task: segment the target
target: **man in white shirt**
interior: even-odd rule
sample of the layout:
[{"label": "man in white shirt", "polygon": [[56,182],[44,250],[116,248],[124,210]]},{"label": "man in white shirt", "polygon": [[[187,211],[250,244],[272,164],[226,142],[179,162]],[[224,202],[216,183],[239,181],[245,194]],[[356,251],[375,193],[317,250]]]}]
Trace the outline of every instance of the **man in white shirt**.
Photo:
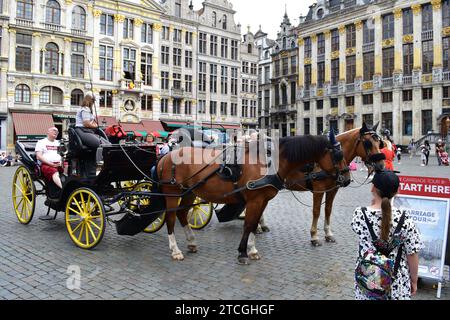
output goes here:
[{"label": "man in white shirt", "polygon": [[52,181],[60,188],[62,188],[62,183],[60,178],[59,173],[63,173],[63,170],[61,161],[61,157],[58,153],[58,148],[60,144],[56,139],[59,133],[56,127],[48,128],[47,136],[48,137],[38,141],[35,148],[36,157],[40,164],[43,177],[48,181]]}]

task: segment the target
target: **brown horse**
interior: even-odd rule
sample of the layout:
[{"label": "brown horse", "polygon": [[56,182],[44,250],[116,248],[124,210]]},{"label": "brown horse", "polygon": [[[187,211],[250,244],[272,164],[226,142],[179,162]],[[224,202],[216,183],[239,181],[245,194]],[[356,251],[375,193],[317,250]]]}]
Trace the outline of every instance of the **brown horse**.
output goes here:
[{"label": "brown horse", "polygon": [[[336,242],[331,230],[330,221],[333,204],[334,199],[339,189],[336,185],[336,181],[328,176],[321,179],[313,179],[304,172],[297,171],[291,172],[287,179],[286,186],[288,190],[299,191],[303,192],[308,191],[313,192],[313,219],[310,232],[312,245],[317,246],[322,245],[318,238],[317,231],[317,226],[320,214],[323,196],[326,192],[325,215],[324,229],[326,242]],[[384,168],[384,156],[380,151],[383,147],[383,142],[376,132],[378,124],[372,128],[368,128],[364,122],[361,129],[354,129],[339,135],[336,138],[341,145],[346,163],[350,164],[357,156],[361,158],[369,168],[369,176],[375,168]],[[321,170],[316,168],[313,173],[317,173]]]},{"label": "brown horse", "polygon": [[[310,162],[317,162],[323,170],[336,178],[344,185],[348,185],[350,181],[350,176],[339,145],[336,145],[334,135],[329,140],[323,136],[298,136],[279,139],[279,157],[275,158],[272,153],[271,162],[278,161],[278,170],[265,163],[259,162],[254,165],[247,147],[243,155],[240,177],[237,182],[226,181],[218,175],[221,165],[204,160],[221,156],[222,151],[215,150],[186,147],[173,151],[164,157],[158,164],[157,171],[161,184],[161,191],[165,194],[178,195],[187,190],[192,191],[183,196],[180,205],[177,197],[166,196],[166,221],[169,239],[169,246],[173,260],[183,260],[184,256],[177,245],[174,233],[175,213],[184,229],[188,243],[188,248],[191,253],[197,252],[197,246],[193,232],[189,226],[187,216],[189,210],[183,207],[192,205],[197,196],[208,202],[233,205],[241,202],[245,203],[246,213],[243,235],[238,249],[239,253],[238,262],[242,264],[248,264],[250,259],[259,261],[260,257],[255,246],[255,233],[258,222],[269,201],[284,187],[284,182],[289,173]],[[200,164],[184,163],[178,163],[181,158],[201,159]],[[268,178],[268,180],[258,185],[260,178]],[[248,243],[250,248],[248,256],[247,249]],[[251,188],[252,184],[259,187]]]}]

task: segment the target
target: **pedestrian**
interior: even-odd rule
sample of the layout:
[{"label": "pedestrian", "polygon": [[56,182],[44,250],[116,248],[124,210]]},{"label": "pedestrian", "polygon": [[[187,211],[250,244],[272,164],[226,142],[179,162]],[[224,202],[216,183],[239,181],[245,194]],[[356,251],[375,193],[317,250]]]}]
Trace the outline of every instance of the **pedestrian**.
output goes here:
[{"label": "pedestrian", "polygon": [[[408,300],[417,293],[418,270],[419,259],[418,254],[423,245],[419,231],[411,217],[407,212],[401,212],[398,208],[392,207],[392,199],[397,194],[400,182],[398,176],[393,172],[388,170],[376,172],[372,181],[372,202],[370,207],[358,207],[354,212],[351,224],[353,230],[359,237],[359,255],[357,267],[362,256],[366,256],[368,252],[377,252],[378,248],[393,249],[390,253],[385,253],[395,264],[394,269],[398,271],[393,275],[393,282],[388,293],[388,299],[393,300]],[[369,293],[357,283],[357,268],[355,268],[355,299],[360,300],[370,300]]]},{"label": "pedestrian", "polygon": [[63,173],[62,160],[61,156],[58,152],[58,147],[60,146],[60,142],[57,139],[59,131],[56,127],[49,128],[47,133],[47,137],[38,141],[35,148],[36,157],[41,168],[41,171],[43,176],[47,182],[53,181],[55,185],[62,189],[62,184],[60,176]]},{"label": "pedestrian", "polygon": [[397,146],[397,151],[396,151],[398,162],[398,164],[401,164],[402,152],[402,150],[400,146]]},{"label": "pedestrian", "polygon": [[413,140],[412,138],[408,146],[408,151],[410,158],[411,160],[412,158],[412,157],[416,155],[416,150],[414,138]]},{"label": "pedestrian", "polygon": [[383,141],[385,145],[385,146],[381,151],[385,156],[385,167],[388,171],[389,170],[393,171],[394,169],[393,163],[395,158],[395,154],[392,143],[387,139]]},{"label": "pedestrian", "polygon": [[448,154],[445,149],[445,143],[441,140],[443,139],[439,139],[435,146],[437,159],[438,159],[438,164],[439,166],[443,165],[448,166],[449,164],[448,158]]},{"label": "pedestrian", "polygon": [[430,151],[431,151],[431,147],[428,140],[426,140],[423,145],[420,146],[421,158],[421,166],[428,166]]},{"label": "pedestrian", "polygon": [[7,162],[7,160],[6,153],[4,152],[2,152],[0,156],[0,165],[2,166],[6,166]]}]

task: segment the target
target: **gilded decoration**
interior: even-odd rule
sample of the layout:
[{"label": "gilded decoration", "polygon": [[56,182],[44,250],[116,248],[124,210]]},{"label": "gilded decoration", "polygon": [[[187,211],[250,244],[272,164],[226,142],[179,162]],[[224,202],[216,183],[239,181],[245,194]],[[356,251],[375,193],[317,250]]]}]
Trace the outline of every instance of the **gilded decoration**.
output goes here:
[{"label": "gilded decoration", "polygon": [[143,24],[143,20],[139,18],[136,18],[134,21],[134,23],[136,27],[139,27]]},{"label": "gilded decoration", "polygon": [[102,11],[98,9],[94,9],[96,10],[93,10],[93,14],[95,18],[99,18],[102,14]]},{"label": "gilded decoration", "polygon": [[450,26],[448,27],[443,28],[442,32],[443,34],[443,36],[450,36]]},{"label": "gilded decoration", "polygon": [[310,65],[311,63],[311,58],[305,58],[304,61],[305,66],[306,65]]},{"label": "gilded decoration", "polygon": [[441,9],[441,0],[431,0],[431,4],[432,4],[434,10],[436,11]]},{"label": "gilded decoration", "polygon": [[340,25],[338,29],[340,34],[344,34],[346,31],[346,26],[344,25],[341,26]]},{"label": "gilded decoration", "polygon": [[368,82],[363,82],[362,87],[363,90],[368,90],[373,89],[373,82],[371,81],[366,81]]},{"label": "gilded decoration", "polygon": [[125,19],[125,16],[120,14],[115,14],[114,17],[115,21],[121,23],[123,23]]},{"label": "gilded decoration", "polygon": [[347,48],[346,51],[346,55],[348,56],[356,54],[356,48],[354,47],[350,48]]},{"label": "gilded decoration", "polygon": [[402,16],[403,13],[401,8],[396,8],[398,9],[394,9],[393,13],[396,20],[398,20],[403,17]]},{"label": "gilded decoration", "polygon": [[404,35],[403,38],[403,43],[412,43],[414,39],[414,36],[411,34],[407,34],[409,35]]},{"label": "gilded decoration", "polygon": [[382,46],[383,48],[388,47],[394,46],[394,42],[395,43],[393,38],[389,39],[386,39],[382,41]]},{"label": "gilded decoration", "polygon": [[362,21],[356,21],[355,24],[356,30],[362,30],[363,26],[363,25]]},{"label": "gilded decoration", "polygon": [[415,4],[411,6],[412,9],[415,16],[419,15],[419,14],[421,11],[421,5],[419,4]]},{"label": "gilded decoration", "polygon": [[331,59],[335,59],[339,58],[340,54],[339,50],[331,52]]}]

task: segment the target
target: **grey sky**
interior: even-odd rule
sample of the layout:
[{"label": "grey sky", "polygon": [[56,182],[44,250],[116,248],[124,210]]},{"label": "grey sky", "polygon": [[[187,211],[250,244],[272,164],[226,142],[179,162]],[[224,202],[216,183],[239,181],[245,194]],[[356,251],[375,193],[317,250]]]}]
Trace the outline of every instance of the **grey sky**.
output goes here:
[{"label": "grey sky", "polygon": [[[306,15],[308,12],[309,6],[316,2],[313,0],[247,0],[229,0],[233,5],[233,9],[238,13],[235,15],[236,23],[241,23],[242,27],[242,33],[247,32],[247,26],[251,25],[251,30],[254,34],[259,29],[259,25],[261,25],[264,32],[268,33],[271,39],[275,39],[285,11],[285,4],[287,8],[288,15],[292,24],[297,26],[298,22],[298,18],[301,14]],[[201,9],[202,0],[193,0],[195,10]]]}]

